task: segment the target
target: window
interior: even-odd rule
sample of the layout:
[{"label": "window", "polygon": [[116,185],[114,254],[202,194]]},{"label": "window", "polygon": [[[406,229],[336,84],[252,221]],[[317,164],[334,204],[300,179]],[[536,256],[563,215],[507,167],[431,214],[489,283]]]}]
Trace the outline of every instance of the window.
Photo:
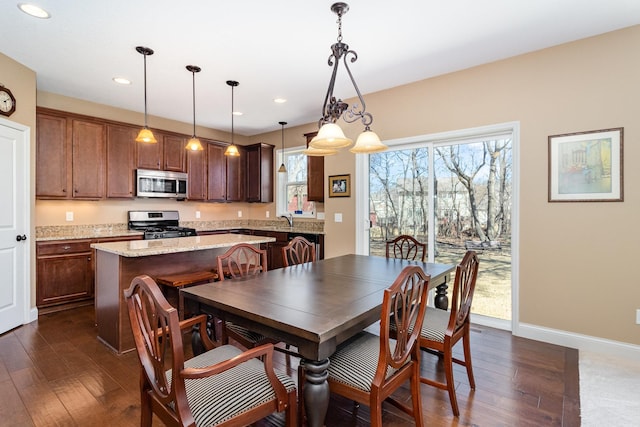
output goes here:
[{"label": "window", "polygon": [[[278,164],[284,163],[288,172],[284,173],[278,173],[277,210],[277,215],[290,215],[301,217],[315,217],[316,208],[315,203],[307,200],[308,196],[307,185],[307,156],[303,154],[304,147],[292,148],[294,149],[278,150]],[[282,160],[284,154],[284,162]]]}]

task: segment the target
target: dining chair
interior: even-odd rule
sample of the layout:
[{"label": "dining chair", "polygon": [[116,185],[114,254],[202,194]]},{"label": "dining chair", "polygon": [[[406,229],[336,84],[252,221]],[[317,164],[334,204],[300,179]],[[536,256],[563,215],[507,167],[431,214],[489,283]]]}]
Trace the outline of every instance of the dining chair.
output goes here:
[{"label": "dining chair", "polygon": [[[336,352],[331,356],[328,371],[328,380],[330,391],[370,407],[371,426],[378,427],[382,426],[382,402],[388,401],[413,417],[417,426],[423,426],[420,390],[420,349],[418,345],[419,334],[427,305],[427,293],[429,278],[420,267],[415,265],[405,267],[390,287],[384,291],[379,336],[365,331],[339,346]],[[406,381],[410,381],[411,407],[391,397],[392,393],[404,385]],[[392,329],[396,338],[391,337]]]},{"label": "dining chair", "polygon": [[[420,337],[420,347],[424,350],[436,354],[444,359],[445,383],[423,377],[420,382],[448,391],[450,401],[453,413],[458,418],[459,410],[455,390],[455,385],[453,375],[453,363],[465,366],[471,389],[475,389],[475,382],[472,367],[470,344],[470,313],[476,282],[479,264],[479,260],[475,251],[467,251],[461,262],[456,268],[451,307],[449,311],[437,309],[430,311],[422,326]],[[463,343],[464,360],[453,357],[453,347],[461,339]]]},{"label": "dining chair", "polygon": [[416,260],[418,259],[425,263],[427,245],[418,241],[418,240],[409,235],[401,235],[386,242],[386,258],[397,258],[411,260]]},{"label": "dining chair", "polygon": [[[220,281],[236,279],[256,275],[267,271],[267,251],[245,243],[241,243],[233,246],[224,253],[216,258],[217,271]],[[267,343],[275,344],[277,341],[271,339],[263,335],[231,322],[220,319],[215,323],[219,323],[220,335],[220,342],[228,345],[230,337],[244,347],[248,349]]]},{"label": "dining chair", "polygon": [[315,245],[311,242],[301,236],[295,236],[288,244],[282,248],[282,258],[283,256],[284,267],[310,262],[315,262],[316,256]]},{"label": "dining chair", "polygon": [[230,344],[216,347],[206,334],[202,334],[201,341],[207,351],[188,360],[183,350],[183,331],[192,330],[193,325],[199,325],[200,332],[206,329],[207,317],[203,314],[180,322],[177,309],[169,304],[154,280],[150,276],[143,275],[134,277],[129,288],[124,292],[136,348],[141,368],[140,389],[141,397],[141,426],[150,427],[154,413],[168,426],[244,426],[284,410],[286,426],[297,425],[296,385],[286,374],[275,371],[273,367],[273,345],[267,344],[244,352]]}]

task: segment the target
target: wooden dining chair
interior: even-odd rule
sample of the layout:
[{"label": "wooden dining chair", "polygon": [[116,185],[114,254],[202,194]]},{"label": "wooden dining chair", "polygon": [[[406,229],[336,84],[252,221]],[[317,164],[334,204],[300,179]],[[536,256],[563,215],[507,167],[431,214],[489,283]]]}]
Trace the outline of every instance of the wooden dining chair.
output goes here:
[{"label": "wooden dining chair", "polygon": [[[363,331],[340,346],[330,358],[328,373],[328,380],[330,391],[370,407],[371,426],[382,427],[382,403],[386,400],[413,417],[417,426],[423,426],[420,390],[420,349],[418,345],[419,333],[425,315],[429,277],[419,266],[406,266],[391,286],[384,291],[379,336]],[[406,381],[410,381],[410,388],[412,405],[408,406],[390,396],[393,392],[404,385]],[[392,330],[395,338],[391,337]]]},{"label": "wooden dining chair", "polygon": [[283,267],[310,262],[315,262],[316,258],[316,252],[314,244],[301,236],[296,236],[284,247],[282,247],[282,254],[284,265]]},{"label": "wooden dining chair", "polygon": [[273,346],[269,344],[243,352],[234,346],[226,345],[216,347],[206,334],[202,334],[201,341],[207,351],[187,360],[183,350],[183,331],[190,331],[194,325],[198,325],[200,331],[205,330],[207,318],[201,315],[182,321],[178,320],[178,311],[168,303],[156,282],[147,275],[134,277],[129,288],[124,292],[136,348],[141,367],[140,389],[141,397],[141,426],[150,427],[154,413],[168,426],[245,426],[278,412],[285,411],[286,426],[297,425],[297,408],[295,383],[285,374],[275,371],[273,367]]},{"label": "wooden dining chair", "polygon": [[[467,251],[456,270],[451,307],[449,311],[437,309],[430,311],[422,326],[420,337],[420,347],[429,352],[434,352],[444,359],[445,383],[422,377],[421,382],[448,391],[452,410],[455,416],[459,416],[459,410],[455,390],[455,385],[453,375],[453,363],[465,366],[471,389],[475,389],[475,382],[472,367],[470,344],[470,313],[476,282],[479,264],[477,254],[473,251]],[[462,339],[463,343],[464,360],[453,357],[453,346]]]},{"label": "wooden dining chair", "polygon": [[[217,256],[216,260],[217,270],[220,281],[236,279],[256,275],[267,271],[267,254],[265,250],[257,248],[251,244],[241,243],[233,246],[227,250],[224,254]],[[219,319],[220,338],[221,344],[228,344],[230,337],[245,348],[249,349],[267,343],[275,344],[277,341],[268,338],[263,335],[231,322]]]},{"label": "wooden dining chair", "polygon": [[418,241],[418,240],[409,235],[401,235],[386,242],[386,258],[395,258],[411,260],[420,260],[425,263],[426,256],[427,245]]}]

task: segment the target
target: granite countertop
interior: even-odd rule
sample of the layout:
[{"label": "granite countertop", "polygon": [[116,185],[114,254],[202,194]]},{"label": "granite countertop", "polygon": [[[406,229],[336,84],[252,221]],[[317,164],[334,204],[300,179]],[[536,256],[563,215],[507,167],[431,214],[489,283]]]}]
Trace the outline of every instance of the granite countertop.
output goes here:
[{"label": "granite countertop", "polygon": [[262,243],[275,242],[275,237],[255,236],[229,233],[231,234],[222,234],[202,236],[184,237],[164,239],[140,240],[114,242],[98,243],[90,244],[94,249],[115,254],[124,257],[140,257],[201,250],[219,248],[225,248],[240,243],[258,244]]},{"label": "granite countertop", "polygon": [[[36,227],[36,241],[48,241],[82,239],[93,239],[142,236],[144,232],[128,230],[127,224],[94,224],[96,225],[56,226],[44,226]],[[319,235],[325,234],[323,230],[323,223],[316,222],[301,221],[289,228],[284,221],[264,221],[252,220],[235,225],[233,221],[180,222],[180,226],[193,228],[200,232],[213,231],[231,231],[241,229],[294,233],[314,234]]]}]

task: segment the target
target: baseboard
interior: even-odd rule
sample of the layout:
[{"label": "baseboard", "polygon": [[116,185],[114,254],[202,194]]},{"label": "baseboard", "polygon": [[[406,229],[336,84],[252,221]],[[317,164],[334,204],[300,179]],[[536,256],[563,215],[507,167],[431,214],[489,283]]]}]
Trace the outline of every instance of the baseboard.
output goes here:
[{"label": "baseboard", "polygon": [[596,337],[547,328],[534,325],[520,323],[518,329],[518,336],[525,338],[536,340],[580,350],[606,354],[638,360],[640,359],[640,346]]},{"label": "baseboard", "polygon": [[29,323],[30,323],[38,319],[38,308],[36,307],[34,307],[30,309],[28,315],[29,315],[28,322]]}]

